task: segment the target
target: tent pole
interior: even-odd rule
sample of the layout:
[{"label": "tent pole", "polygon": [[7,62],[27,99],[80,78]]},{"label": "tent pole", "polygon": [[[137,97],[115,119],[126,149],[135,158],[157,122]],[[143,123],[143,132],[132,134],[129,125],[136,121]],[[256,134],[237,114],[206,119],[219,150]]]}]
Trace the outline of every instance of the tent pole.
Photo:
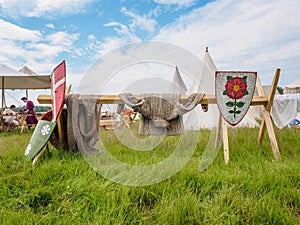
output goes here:
[{"label": "tent pole", "polygon": [[2,76],[2,113],[4,111],[5,105],[5,101],[4,97],[5,93],[4,86],[4,76]]},{"label": "tent pole", "polygon": [[[2,109],[0,110],[2,115],[3,111],[4,113],[4,106],[3,108],[4,104],[4,77],[2,77]],[[4,131],[4,119],[2,119],[1,122],[1,124],[0,124],[2,127],[2,131]]]},{"label": "tent pole", "polygon": [[26,98],[29,99],[28,96],[28,89],[26,89]]}]

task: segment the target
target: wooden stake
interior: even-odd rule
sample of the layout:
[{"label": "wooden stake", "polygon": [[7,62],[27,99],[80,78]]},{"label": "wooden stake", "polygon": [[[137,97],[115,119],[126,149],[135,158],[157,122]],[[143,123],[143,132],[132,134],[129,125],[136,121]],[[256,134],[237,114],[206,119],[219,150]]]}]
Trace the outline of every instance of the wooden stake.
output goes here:
[{"label": "wooden stake", "polygon": [[218,120],[218,125],[216,133],[215,147],[216,149],[219,145],[219,143],[222,139],[221,140],[222,125],[222,116],[220,112]]},{"label": "wooden stake", "polygon": [[228,164],[229,160],[229,147],[228,136],[227,123],[222,117],[223,130],[222,128],[223,132],[223,142],[224,158],[225,164]]},{"label": "wooden stake", "polygon": [[[57,122],[59,141],[58,139],[59,144],[62,144],[63,142],[63,132],[62,123],[61,112],[59,116],[58,117]],[[70,85],[66,88],[65,93],[67,96],[70,93],[72,85]]]}]

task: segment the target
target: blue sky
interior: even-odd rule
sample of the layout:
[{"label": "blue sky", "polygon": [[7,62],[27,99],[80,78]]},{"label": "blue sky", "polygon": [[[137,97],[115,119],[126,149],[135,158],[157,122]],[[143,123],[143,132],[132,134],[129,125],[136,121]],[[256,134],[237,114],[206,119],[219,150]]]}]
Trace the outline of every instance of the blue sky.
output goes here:
[{"label": "blue sky", "polygon": [[262,0],[219,0],[211,1],[179,0],[143,0],[139,1],[115,0],[111,1],[105,0],[53,0],[49,1],[39,0],[26,1],[22,0],[0,0],[0,63],[18,69],[26,65],[37,73],[44,74],[50,74],[55,66],[62,60],[66,60],[67,68],[68,83],[77,86],[83,74],[103,55],[114,49],[127,44],[150,40],[158,40],[174,44],[187,49],[202,58],[207,45],[215,63],[219,70],[247,70],[258,72],[263,84],[271,84],[274,73],[278,67],[283,70],[278,84],[283,87],[300,77],[300,13],[300,0],[274,0],[270,1]]}]

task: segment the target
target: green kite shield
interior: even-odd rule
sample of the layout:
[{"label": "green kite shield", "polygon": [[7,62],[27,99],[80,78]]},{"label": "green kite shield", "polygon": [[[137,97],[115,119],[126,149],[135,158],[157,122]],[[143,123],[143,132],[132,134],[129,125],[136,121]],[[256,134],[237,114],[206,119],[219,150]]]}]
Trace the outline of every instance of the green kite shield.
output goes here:
[{"label": "green kite shield", "polygon": [[230,71],[216,71],[215,76],[215,91],[217,103],[219,109],[223,117],[230,125],[234,126],[238,124],[242,120],[246,114],[250,106],[253,97],[256,84],[257,72]]},{"label": "green kite shield", "polygon": [[53,132],[56,125],[56,122],[53,122],[44,120],[40,120],[35,128],[33,135],[32,135],[29,143],[25,151],[25,160],[29,160],[34,158],[43,148],[44,147],[51,136]]}]

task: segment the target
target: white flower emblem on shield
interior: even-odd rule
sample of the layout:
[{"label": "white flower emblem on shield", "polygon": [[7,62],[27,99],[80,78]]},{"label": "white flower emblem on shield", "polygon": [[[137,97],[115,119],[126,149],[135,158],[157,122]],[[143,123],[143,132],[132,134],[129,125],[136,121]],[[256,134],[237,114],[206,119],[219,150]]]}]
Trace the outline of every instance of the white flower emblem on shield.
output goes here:
[{"label": "white flower emblem on shield", "polygon": [[44,136],[48,134],[49,134],[50,130],[50,126],[47,124],[43,126],[41,130],[41,134]]},{"label": "white flower emblem on shield", "polygon": [[25,156],[27,156],[29,153],[32,147],[31,144],[28,144],[28,145],[25,152]]}]

